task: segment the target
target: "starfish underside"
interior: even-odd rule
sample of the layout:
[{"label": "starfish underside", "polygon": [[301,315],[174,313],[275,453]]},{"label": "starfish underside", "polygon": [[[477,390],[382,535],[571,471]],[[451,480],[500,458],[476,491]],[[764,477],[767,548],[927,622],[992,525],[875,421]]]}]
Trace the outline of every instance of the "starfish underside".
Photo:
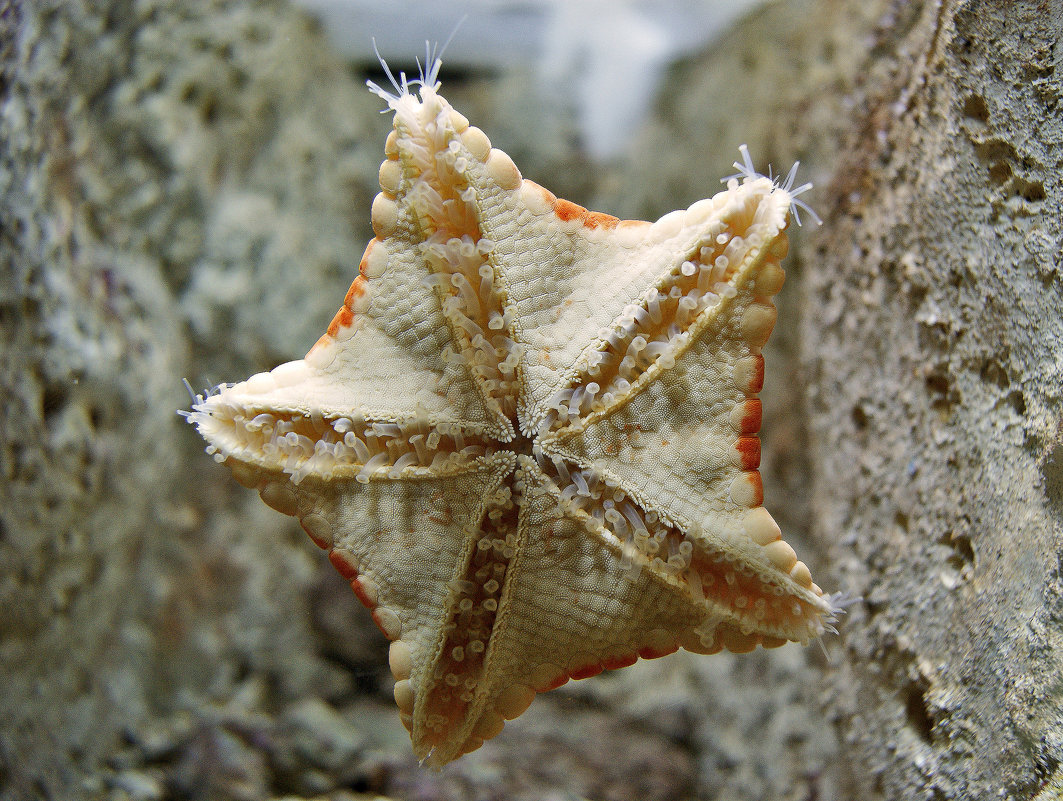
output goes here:
[{"label": "starfish underside", "polygon": [[649,224],[588,211],[523,178],[511,160],[447,103],[431,80],[415,95],[405,83],[388,100],[395,114],[372,214],[374,234],[341,309],[307,356],[199,399],[188,416],[241,483],[257,489],[270,507],[294,516],[347,580],[389,640],[396,703],[419,757],[439,766],[477,747],[526,709],[536,693],[682,647],[700,654],[805,643],[827,629],[835,610],[762,505],[760,461],[762,350],[776,319],[771,297],[781,288],[790,207],[796,193],[745,168],[720,194]]}]

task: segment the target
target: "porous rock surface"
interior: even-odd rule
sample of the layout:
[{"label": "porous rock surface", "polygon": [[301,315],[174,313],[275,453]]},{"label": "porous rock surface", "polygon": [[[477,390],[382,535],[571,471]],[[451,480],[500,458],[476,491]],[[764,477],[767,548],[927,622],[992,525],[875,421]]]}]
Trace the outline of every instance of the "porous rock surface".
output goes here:
[{"label": "porous rock surface", "polygon": [[897,55],[879,60],[879,77],[859,94],[854,121],[833,168],[827,211],[829,229],[801,250],[807,272],[803,290],[802,350],[807,372],[815,537],[833,539],[839,575],[864,597],[828,702],[852,761],[854,794],[933,799],[1059,797],[1063,738],[1063,595],[1063,115],[1062,5],[1057,2],[945,2],[895,6],[889,37]]},{"label": "porous rock surface", "polygon": [[[713,142],[749,141],[753,153],[784,168],[798,157],[817,185],[809,200],[824,218],[824,227],[797,236],[768,363],[766,460],[786,468],[788,444],[801,455],[789,479],[776,481],[766,472],[766,506],[772,487],[812,487],[782,523],[806,529],[812,545],[833,567],[823,586],[839,586],[862,599],[850,608],[835,669],[819,672],[820,707],[839,735],[838,797],[887,799],[1058,798],[1063,794],[1063,711],[1058,682],[1063,664],[1063,472],[1063,116],[1062,5],[1057,2],[947,2],[783,3],[752,16],[739,36],[676,74],[684,93],[666,93],[658,119],[643,135],[651,150],[683,131],[697,132],[681,158],[664,162],[668,184],[695,186],[718,174],[718,155],[691,169],[690,151]],[[772,392],[773,365],[788,361],[791,382],[781,396]],[[699,111],[732,100],[740,115],[702,117]],[[772,437],[780,422],[795,435],[789,443]],[[821,32],[811,36],[801,20],[812,20]]]},{"label": "porous rock surface", "polygon": [[363,247],[383,128],[368,94],[317,82],[320,73],[343,74],[343,66],[319,49],[306,19],[273,3],[0,2],[0,437],[0,674],[0,798],[267,797],[275,788],[262,744],[280,730],[263,710],[351,683],[320,654],[308,611],[319,578],[302,540],[255,499],[230,491],[228,474],[203,457],[201,444],[174,412],[189,402],[181,377],[200,383],[262,368],[289,355],[289,336],[315,338],[334,311],[335,299],[283,288],[347,280],[348,254]]}]

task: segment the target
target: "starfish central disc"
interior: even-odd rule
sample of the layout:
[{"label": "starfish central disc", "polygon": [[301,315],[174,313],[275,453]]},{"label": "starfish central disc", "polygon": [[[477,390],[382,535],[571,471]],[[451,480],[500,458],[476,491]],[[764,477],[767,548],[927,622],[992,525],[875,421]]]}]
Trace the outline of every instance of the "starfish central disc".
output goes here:
[{"label": "starfish central disc", "polygon": [[650,224],[590,212],[522,178],[515,165],[425,81],[416,95],[405,82],[387,97],[395,115],[371,215],[375,233],[335,320],[305,357],[199,399],[189,417],[210,444],[208,449],[271,506],[295,517],[353,588],[388,638],[397,705],[419,756],[441,766],[499,733],[541,691],[683,647],[701,654],[807,641],[823,632],[835,611],[762,506],[759,438],[763,357],[776,315],[771,299],[782,287],[787,225],[795,193],[745,168],[720,194]]}]

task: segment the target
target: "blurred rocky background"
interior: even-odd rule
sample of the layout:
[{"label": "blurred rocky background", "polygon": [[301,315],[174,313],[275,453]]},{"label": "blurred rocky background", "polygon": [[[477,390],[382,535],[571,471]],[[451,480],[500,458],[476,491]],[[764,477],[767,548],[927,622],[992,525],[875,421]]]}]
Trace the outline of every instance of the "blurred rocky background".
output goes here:
[{"label": "blurred rocky background", "polygon": [[[782,0],[765,4],[492,2],[443,4],[243,0],[0,0],[0,799],[12,799],[794,799],[1054,799],[1063,797],[1063,603],[1063,189],[1061,2]],[[342,580],[292,521],[273,512],[202,453],[202,442],[174,412],[190,403],[181,378],[198,387],[244,377],[305,353],[339,306],[370,233],[368,213],[389,120],[363,82],[379,76],[370,36],[395,69],[413,70],[423,39],[445,40],[463,14],[441,76],[447,97],[514,159],[524,174],[571,200],[611,213],[650,219],[714,193],[744,141],[761,169],[801,162],[824,226],[796,229],[764,391],[765,500],[822,586],[861,597],[826,647],[703,657],[682,653],[568,685],[539,699],[497,739],[438,773],[419,768],[394,710],[384,640]]]}]

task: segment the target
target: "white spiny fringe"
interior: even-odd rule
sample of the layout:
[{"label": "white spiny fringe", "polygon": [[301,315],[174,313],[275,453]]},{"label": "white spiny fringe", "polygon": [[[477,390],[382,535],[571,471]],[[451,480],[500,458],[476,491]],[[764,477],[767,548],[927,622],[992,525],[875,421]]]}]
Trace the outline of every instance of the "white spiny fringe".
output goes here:
[{"label": "white spiny fringe", "polygon": [[232,385],[224,382],[216,385],[212,385],[204,389],[202,393],[196,393],[187,379],[182,378],[182,382],[191,397],[191,410],[178,409],[176,413],[181,416],[194,422],[194,418],[190,418],[191,415],[202,414],[195,408],[201,404],[207,399],[215,395]]},{"label": "white spiny fringe", "polygon": [[778,177],[772,175],[770,164],[767,176],[762,175],[756,171],[751,158],[746,143],[738,146],[742,157],[742,162],[735,161],[732,166],[739,171],[720,180],[725,184],[732,179],[755,180],[766,176],[776,187],[788,193],[790,197],[790,212],[799,227],[802,225],[799,210],[804,210],[817,225],[822,225],[822,221],[810,206],[797,197],[813,188],[813,184],[809,181],[795,188],[794,185],[800,161],[795,162],[788,173],[784,181],[780,182]]},{"label": "white spiny fringe", "polygon": [[384,59],[380,54],[374,38],[372,40],[374,52],[394,90],[394,94],[369,79],[365,82],[369,89],[388,103],[388,108],[383,110],[382,113],[392,110],[399,99],[411,94],[410,87],[416,85],[436,91],[440,88],[439,72],[442,64],[442,56],[465,19],[464,15],[455,26],[449,37],[441,47],[436,43],[425,40],[425,60],[423,65],[420,59],[416,59],[419,77],[410,81],[404,72],[400,72],[397,80]]}]

